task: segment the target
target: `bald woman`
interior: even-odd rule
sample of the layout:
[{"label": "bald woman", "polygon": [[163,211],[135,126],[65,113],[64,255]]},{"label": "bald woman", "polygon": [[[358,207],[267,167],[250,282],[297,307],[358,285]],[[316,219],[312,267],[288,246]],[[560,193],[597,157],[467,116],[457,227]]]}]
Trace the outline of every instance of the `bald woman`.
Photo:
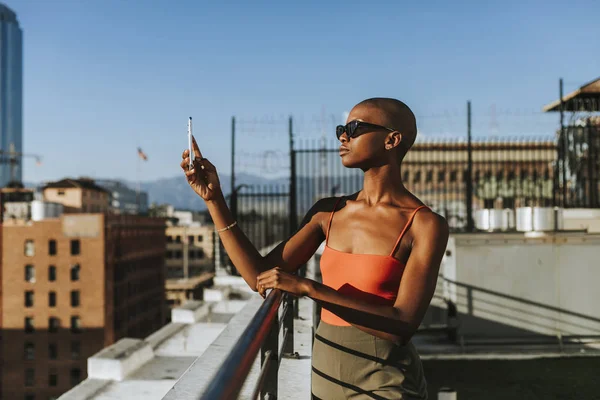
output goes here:
[{"label": "bald woman", "polygon": [[[224,199],[215,167],[203,156],[194,141],[195,167],[188,171],[189,151],[183,151],[181,166],[191,187],[205,201],[230,259],[250,287],[264,297],[268,289],[279,289],[297,296],[307,296],[322,305],[321,321],[316,331],[312,359],[312,398],[325,400],[352,399],[427,399],[427,387],[420,358],[411,341],[424,316],[434,293],[440,264],[448,241],[448,227],[445,219],[431,210],[405,187],[401,179],[402,162],[415,140],[417,132],[414,114],[404,102],[387,98],[372,98],[357,104],[349,114],[346,124],[337,127],[336,134],[340,144],[339,154],[343,165],[348,168],[360,168],[364,173],[363,188],[353,195],[319,200],[305,216],[298,231],[263,258],[234,221]],[[296,271],[312,257],[323,241],[326,246],[321,258],[322,283],[298,276]]]}]

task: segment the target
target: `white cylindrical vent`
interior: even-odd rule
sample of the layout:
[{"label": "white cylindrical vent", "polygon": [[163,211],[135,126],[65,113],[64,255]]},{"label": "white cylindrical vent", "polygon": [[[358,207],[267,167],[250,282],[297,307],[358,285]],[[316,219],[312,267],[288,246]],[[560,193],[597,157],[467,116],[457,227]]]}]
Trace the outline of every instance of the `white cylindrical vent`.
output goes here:
[{"label": "white cylindrical vent", "polygon": [[44,219],[45,217],[45,204],[43,201],[35,200],[31,202],[31,219],[34,221],[39,221]]},{"label": "white cylindrical vent", "polygon": [[454,389],[448,388],[440,388],[439,392],[438,393],[438,400],[457,400],[457,393]]}]

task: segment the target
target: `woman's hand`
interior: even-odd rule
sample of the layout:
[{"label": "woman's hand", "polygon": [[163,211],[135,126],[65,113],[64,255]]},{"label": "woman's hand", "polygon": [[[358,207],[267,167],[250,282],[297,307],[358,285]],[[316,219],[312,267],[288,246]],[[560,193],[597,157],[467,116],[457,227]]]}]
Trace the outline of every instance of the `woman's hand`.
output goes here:
[{"label": "woman's hand", "polygon": [[192,136],[194,155],[195,155],[194,166],[192,169],[188,169],[189,163],[189,151],[187,148],[182,155],[182,161],[180,165],[186,176],[187,181],[194,191],[203,199],[208,202],[222,196],[222,193],[218,176],[215,166],[206,159],[202,157],[200,150],[194,138]]},{"label": "woman's hand", "polygon": [[257,290],[263,298],[266,298],[266,289],[279,289],[296,296],[304,296],[308,295],[310,287],[309,280],[287,272],[278,267],[275,267],[258,275],[257,280]]}]

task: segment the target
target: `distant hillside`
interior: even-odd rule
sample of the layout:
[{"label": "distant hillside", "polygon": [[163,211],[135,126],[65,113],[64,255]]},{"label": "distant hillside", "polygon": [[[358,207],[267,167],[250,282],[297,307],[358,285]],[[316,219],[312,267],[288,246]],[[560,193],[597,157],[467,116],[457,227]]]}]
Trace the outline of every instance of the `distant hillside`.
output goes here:
[{"label": "distant hillside", "polygon": [[[150,203],[154,202],[160,204],[166,203],[171,204],[177,208],[193,210],[202,210],[206,208],[204,203],[191,189],[183,176],[162,179],[141,183],[141,190],[147,192]],[[258,176],[247,174],[240,174],[236,176],[236,185],[242,184],[253,185],[281,185],[288,184],[289,178],[283,178],[272,180],[265,179]],[[220,179],[223,190],[226,195],[230,193],[231,177],[228,175],[222,175]],[[124,181],[130,188],[135,188],[137,183]]]}]

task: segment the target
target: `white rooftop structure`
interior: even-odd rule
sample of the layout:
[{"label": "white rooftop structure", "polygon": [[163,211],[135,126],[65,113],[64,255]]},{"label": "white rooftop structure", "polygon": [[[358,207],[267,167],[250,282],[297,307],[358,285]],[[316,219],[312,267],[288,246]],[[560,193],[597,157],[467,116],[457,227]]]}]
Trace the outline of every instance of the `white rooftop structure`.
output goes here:
[{"label": "white rooftop structure", "polygon": [[[600,255],[600,235],[583,232],[558,233],[460,234],[451,236],[441,268],[434,299],[421,327],[421,333],[412,338],[423,359],[519,359],[600,355],[596,334],[600,329],[600,313],[595,305],[600,301],[600,292],[594,290],[600,275],[597,260]],[[143,340],[125,338],[88,359],[88,379],[62,396],[60,400],[115,400],[119,399],[178,400],[197,400],[263,303],[263,298],[250,290],[242,278],[216,275],[214,288],[207,289],[204,302],[193,301],[172,312],[172,322]],[[295,358],[282,357],[278,375],[278,399],[308,399],[310,395],[313,301],[302,297],[299,301],[299,318],[294,319],[293,333]],[[446,301],[455,299],[459,339],[451,344],[445,337],[450,320]],[[240,393],[240,399],[249,399],[258,378],[260,355],[255,361]],[[309,261],[308,276],[319,281],[318,256]],[[522,332],[528,335],[529,344],[522,342]]]}]

